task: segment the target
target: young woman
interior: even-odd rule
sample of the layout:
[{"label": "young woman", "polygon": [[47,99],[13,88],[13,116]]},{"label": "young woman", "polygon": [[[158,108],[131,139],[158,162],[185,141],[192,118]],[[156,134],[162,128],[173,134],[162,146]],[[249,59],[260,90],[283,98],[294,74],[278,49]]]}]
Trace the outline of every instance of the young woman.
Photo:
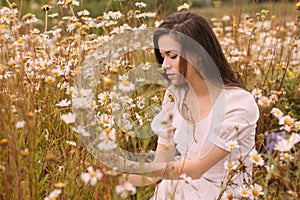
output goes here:
[{"label": "young woman", "polygon": [[[151,126],[154,132],[159,135],[156,155],[153,163],[168,163],[163,167],[154,168],[143,174],[149,178],[136,174],[131,174],[126,177],[133,184],[137,186],[159,182],[152,198],[161,200],[170,199],[200,199],[211,200],[218,197],[222,183],[225,179],[227,171],[224,166],[225,160],[239,164],[239,158],[247,165],[246,171],[251,175],[251,163],[247,155],[255,145],[255,129],[259,114],[258,108],[251,94],[246,91],[245,87],[237,75],[232,69],[226,59],[219,43],[213,31],[207,21],[202,17],[190,12],[174,13],[166,19],[154,33],[153,39],[157,61],[163,68],[168,79],[172,82],[172,86],[167,89],[163,103],[162,111],[154,118]],[[243,180],[243,175],[237,173],[232,180],[235,184],[241,184]]]}]

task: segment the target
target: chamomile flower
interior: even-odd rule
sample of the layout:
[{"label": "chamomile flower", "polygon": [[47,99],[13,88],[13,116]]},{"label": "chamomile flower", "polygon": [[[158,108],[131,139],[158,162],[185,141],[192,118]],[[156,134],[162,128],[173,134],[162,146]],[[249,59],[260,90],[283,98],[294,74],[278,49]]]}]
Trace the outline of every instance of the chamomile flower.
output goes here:
[{"label": "chamomile flower", "polygon": [[81,174],[81,178],[85,184],[91,183],[89,184],[92,186],[96,185],[97,181],[101,180],[101,179],[103,175],[99,169],[94,170],[92,166],[89,166],[87,169],[88,172],[83,173]]},{"label": "chamomile flower", "polygon": [[255,183],[255,184],[250,186],[251,194],[251,196],[255,199],[259,198],[257,197],[264,194],[262,190],[262,187],[259,185]]},{"label": "chamomile flower", "polygon": [[291,129],[293,125],[294,121],[294,119],[288,115],[286,115],[279,118],[279,125],[283,125],[282,126],[281,128],[289,132]]},{"label": "chamomile flower", "polygon": [[279,109],[274,107],[274,109],[273,107],[270,113],[272,114],[277,118],[281,118],[283,116],[283,112]]},{"label": "chamomile flower", "polygon": [[237,140],[229,140],[226,144],[226,146],[230,148],[231,149],[238,148],[241,146],[239,145]]},{"label": "chamomile flower", "polygon": [[261,155],[259,154],[258,153],[254,148],[249,154],[251,160],[254,165],[258,166],[262,166],[264,165],[264,161]]},{"label": "chamomile flower", "polygon": [[136,2],[135,5],[137,7],[142,8],[147,6],[148,5],[143,2]]},{"label": "chamomile flower", "polygon": [[177,7],[177,11],[178,11],[185,10],[183,9],[189,10],[190,6],[189,4],[185,3]]},{"label": "chamomile flower", "polygon": [[241,196],[242,198],[246,198],[250,197],[251,192],[249,188],[247,186],[243,185],[239,187],[238,186],[236,193],[237,191],[238,196]]},{"label": "chamomile flower", "polygon": [[67,124],[69,124],[74,123],[76,119],[76,115],[70,112],[69,113],[61,115],[60,118]]},{"label": "chamomile flower", "polygon": [[24,128],[24,127],[26,123],[23,119],[22,121],[18,121],[15,125],[16,130],[17,129],[21,129]]},{"label": "chamomile flower", "polygon": [[134,90],[135,86],[135,85],[127,80],[124,80],[120,82],[119,85],[119,89],[125,92],[128,92]]},{"label": "chamomile flower", "polygon": [[251,93],[255,98],[256,99],[260,98],[262,95],[262,90],[260,89],[254,88],[256,89],[253,89]]},{"label": "chamomile flower", "polygon": [[224,163],[224,167],[225,169],[231,171],[229,170],[233,170],[237,169],[238,165],[233,161],[232,162],[226,161]]},{"label": "chamomile flower", "polygon": [[188,174],[184,173],[179,176],[179,177],[184,180],[187,184],[190,184],[192,182],[192,178],[186,175]]},{"label": "chamomile flower", "polygon": [[292,135],[287,139],[283,139],[276,144],[274,148],[274,149],[279,151],[282,152],[287,152],[291,150],[294,146],[296,143],[300,142],[300,135],[296,133],[292,133]]},{"label": "chamomile flower", "polygon": [[264,96],[261,96],[258,100],[258,105],[259,105],[263,107],[270,107],[270,103],[271,103],[270,99]]},{"label": "chamomile flower", "polygon": [[70,105],[71,103],[71,101],[67,99],[65,99],[61,101],[56,104],[56,106],[61,107],[66,107]]},{"label": "chamomile flower", "polygon": [[286,162],[288,162],[294,159],[294,158],[290,153],[286,152],[281,152],[280,155],[280,160]]},{"label": "chamomile flower", "polygon": [[50,193],[46,198],[45,196],[44,200],[56,200],[62,192],[62,190],[60,189],[54,189],[54,190],[50,192]]},{"label": "chamomile flower", "polygon": [[121,185],[117,185],[115,188],[115,189],[117,193],[118,194],[119,194],[122,199],[126,199],[129,195],[132,195],[136,193],[136,189],[131,183],[127,182],[126,182]]}]

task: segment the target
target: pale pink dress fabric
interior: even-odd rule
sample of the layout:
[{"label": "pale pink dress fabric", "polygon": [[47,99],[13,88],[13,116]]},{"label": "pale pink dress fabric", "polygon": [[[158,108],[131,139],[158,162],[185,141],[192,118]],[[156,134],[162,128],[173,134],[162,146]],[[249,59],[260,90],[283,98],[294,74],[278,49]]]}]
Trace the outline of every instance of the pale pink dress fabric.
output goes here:
[{"label": "pale pink dress fabric", "polygon": [[[201,150],[201,147],[205,140],[209,140],[219,147],[231,153],[205,173],[200,179],[194,180],[190,183],[187,183],[183,180],[162,180],[157,187],[154,195],[150,200],[168,200],[173,199],[186,200],[212,200],[217,198],[220,192],[221,181],[225,181],[226,171],[224,165],[225,160],[238,162],[238,157],[243,156],[248,167],[248,171],[251,175],[251,163],[247,155],[254,146],[255,140],[255,131],[256,125],[259,115],[258,107],[252,95],[248,92],[242,89],[234,87],[234,88],[223,89],[222,93],[215,104],[213,109],[224,109],[224,118],[222,126],[218,126],[218,134],[214,134],[213,130],[214,124],[219,122],[212,121],[214,112],[211,112],[207,118],[197,123],[194,127],[189,123],[180,115],[176,106],[172,109],[173,119],[172,125],[175,129],[173,140],[176,145],[176,149],[181,154],[173,160],[188,160],[193,158],[197,152]],[[231,150],[226,144],[230,140],[238,140],[240,148]],[[173,86],[166,91],[165,99],[170,93],[176,95],[176,90]],[[236,176],[233,181],[241,185],[242,180],[242,176]],[[156,124],[160,120],[159,115],[153,120]],[[190,135],[192,128],[195,130],[194,135]],[[226,194],[225,192],[222,199],[226,199]],[[160,143],[160,135],[157,143]],[[156,127],[155,129],[160,129]]]}]

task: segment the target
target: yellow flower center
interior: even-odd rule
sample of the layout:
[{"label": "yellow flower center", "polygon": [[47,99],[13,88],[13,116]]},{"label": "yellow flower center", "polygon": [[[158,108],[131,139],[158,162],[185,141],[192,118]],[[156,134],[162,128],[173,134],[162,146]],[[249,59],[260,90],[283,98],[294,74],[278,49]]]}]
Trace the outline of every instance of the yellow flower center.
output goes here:
[{"label": "yellow flower center", "polygon": [[289,153],[288,155],[287,153],[283,155],[283,158],[286,160],[290,159],[289,158]]},{"label": "yellow flower center", "polygon": [[263,104],[267,105],[269,103],[268,99],[263,99],[262,102]]},{"label": "yellow flower center", "polygon": [[289,119],[285,119],[284,122],[286,125],[291,126],[292,125],[292,121]]},{"label": "yellow flower center", "polygon": [[259,161],[259,157],[256,155],[255,155],[252,157],[254,161],[258,162]]},{"label": "yellow flower center", "polygon": [[232,169],[233,167],[233,165],[229,163],[228,166],[229,169]]},{"label": "yellow flower center", "polygon": [[95,177],[96,175],[96,173],[94,172],[89,172],[90,177]]},{"label": "yellow flower center", "polygon": [[129,86],[130,84],[130,82],[128,81],[124,81],[122,82],[123,86]]},{"label": "yellow flower center", "polygon": [[111,130],[111,128],[108,128],[108,127],[103,130],[107,133],[109,133]]},{"label": "yellow flower center", "polygon": [[235,148],[235,144],[231,143],[228,145],[233,148],[234,146]]},{"label": "yellow flower center", "polygon": [[54,78],[52,77],[47,77],[45,81],[48,83],[50,83],[54,82]]},{"label": "yellow flower center", "polygon": [[253,196],[258,196],[259,194],[259,193],[258,189],[254,188],[253,187],[252,192]]},{"label": "yellow flower center", "polygon": [[242,189],[241,192],[244,196],[245,195],[249,193],[248,192],[246,189]]}]

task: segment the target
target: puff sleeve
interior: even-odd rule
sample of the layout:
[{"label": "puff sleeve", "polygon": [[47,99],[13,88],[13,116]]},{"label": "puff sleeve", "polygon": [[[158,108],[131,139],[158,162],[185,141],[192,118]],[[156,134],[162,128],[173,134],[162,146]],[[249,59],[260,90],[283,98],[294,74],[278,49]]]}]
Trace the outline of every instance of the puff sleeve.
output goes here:
[{"label": "puff sleeve", "polygon": [[155,116],[151,124],[151,128],[154,133],[158,135],[158,139],[157,143],[160,144],[174,145],[174,138],[173,140],[174,132],[175,128],[172,125],[174,111],[175,107],[174,96],[172,92],[171,92],[169,88],[165,93],[161,111]]},{"label": "puff sleeve", "polygon": [[[220,100],[215,108],[218,109],[214,112],[217,113],[213,119],[208,136],[208,140],[212,143],[221,148],[229,152],[232,150],[227,143],[231,140],[237,140],[241,144],[245,146],[249,147],[254,145],[255,134],[256,124],[259,117],[259,112],[258,107],[252,95],[248,92],[242,89],[233,89],[227,91],[224,96]],[[223,110],[222,113],[218,111]]]}]

